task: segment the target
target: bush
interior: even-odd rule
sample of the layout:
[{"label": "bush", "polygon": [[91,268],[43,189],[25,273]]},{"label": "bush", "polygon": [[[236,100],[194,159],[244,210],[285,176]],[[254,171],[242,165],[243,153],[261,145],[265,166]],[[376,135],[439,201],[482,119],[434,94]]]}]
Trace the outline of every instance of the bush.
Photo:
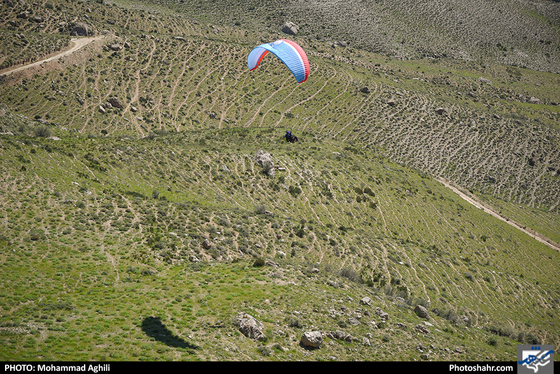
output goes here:
[{"label": "bush", "polygon": [[291,319],[288,324],[289,327],[299,328],[303,328],[303,324],[297,319]]},{"label": "bush", "polygon": [[342,269],[341,268],[340,275],[356,283],[360,283],[361,279],[361,278],[358,273],[354,270],[350,268],[346,268],[346,267]]},{"label": "bush", "polygon": [[294,197],[296,197],[302,192],[301,188],[297,187],[295,187],[291,185],[288,190],[290,194]]},{"label": "bush", "polygon": [[260,258],[257,258],[253,264],[253,267],[261,267],[265,265],[265,263],[264,259]]},{"label": "bush", "polygon": [[42,137],[47,138],[51,136],[51,131],[47,127],[41,126],[42,127],[35,128],[34,132],[36,137]]}]

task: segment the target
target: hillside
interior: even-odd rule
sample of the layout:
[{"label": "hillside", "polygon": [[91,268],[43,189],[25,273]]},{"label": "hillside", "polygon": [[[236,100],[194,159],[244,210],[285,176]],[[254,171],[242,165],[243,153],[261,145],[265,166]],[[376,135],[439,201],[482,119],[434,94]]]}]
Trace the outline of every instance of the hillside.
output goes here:
[{"label": "hillside", "polygon": [[[560,343],[558,274],[560,253],[508,224],[509,219],[560,243],[559,77],[554,62],[558,47],[557,3],[519,3],[518,19],[539,19],[550,64],[541,56],[524,68],[497,58],[491,48],[478,59],[456,59],[452,53],[418,55],[419,46],[403,48],[405,56],[385,48],[391,41],[382,39],[367,47],[368,33],[343,33],[346,23],[311,2],[288,2],[280,9],[256,8],[253,3],[215,2],[178,3],[168,2],[44,2],[7,1],[1,7],[2,73],[72,47],[71,32],[80,21],[96,39],[73,54],[0,77],[0,137],[1,167],[0,256],[3,265],[0,316],[0,360],[516,360],[516,344]],[[255,72],[246,71],[246,56],[254,45],[281,37],[283,17],[302,25],[295,39],[308,53],[312,70],[309,80],[299,86],[281,63],[269,56]],[[506,221],[499,220],[462,199],[438,180],[442,177],[459,185],[498,210]],[[245,337],[234,324],[238,312],[249,313],[263,324],[265,337],[261,342]],[[384,9],[379,18],[400,10],[391,2],[359,2],[365,8],[351,7],[339,16]],[[319,350],[300,347],[303,332],[321,330],[325,341]],[[265,170],[255,159],[259,149],[270,153],[275,168]],[[295,8],[305,15],[321,9],[325,18],[312,24],[296,17]],[[281,140],[286,129],[292,129],[303,141],[292,145]],[[418,304],[429,310],[429,319],[420,318],[414,311]],[[422,32],[429,33],[436,26],[430,17]],[[450,8],[467,18],[466,10],[454,3]],[[349,47],[333,46],[332,41],[350,40]],[[405,26],[401,24],[382,23],[387,30]],[[321,30],[330,23],[337,34]],[[468,31],[480,24],[474,22],[463,25]],[[466,39],[456,45],[480,45]],[[437,37],[453,38],[451,30]]]}]

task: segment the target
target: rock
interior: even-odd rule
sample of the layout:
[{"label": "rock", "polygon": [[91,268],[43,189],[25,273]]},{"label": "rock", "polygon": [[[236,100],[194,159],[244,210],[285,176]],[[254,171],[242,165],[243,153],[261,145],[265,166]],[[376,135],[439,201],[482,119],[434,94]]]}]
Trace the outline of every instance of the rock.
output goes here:
[{"label": "rock", "polygon": [[349,324],[352,325],[359,325],[360,323],[358,319],[354,318],[349,318],[348,321]]},{"label": "rock", "polygon": [[76,23],[71,32],[71,36],[89,36],[93,35],[94,31],[93,31],[92,27],[84,23],[78,22],[80,23]]},{"label": "rock", "polygon": [[346,332],[339,330],[335,330],[337,331],[333,331],[326,333],[327,337],[332,338],[330,339],[345,341],[350,342],[354,339],[351,335],[346,333]]},{"label": "rock", "polygon": [[417,305],[414,310],[414,311],[418,316],[422,318],[429,319],[429,313],[427,309],[421,305]]},{"label": "rock", "polygon": [[312,331],[310,332],[305,332],[302,336],[300,341],[301,341],[302,346],[309,348],[319,348],[323,342],[322,332],[318,331]]},{"label": "rock", "polygon": [[364,305],[370,305],[371,301],[371,298],[370,298],[366,296],[367,297],[363,297],[360,301],[361,304]]},{"label": "rock", "polygon": [[262,330],[264,328],[263,324],[250,315],[243,312],[239,312],[236,319],[235,324],[239,327],[239,331],[248,337],[255,340],[260,341],[264,340],[265,336]]},{"label": "rock", "polygon": [[479,77],[478,80],[479,82],[484,83],[490,85],[492,85],[492,82],[490,80],[483,77]]},{"label": "rock", "polygon": [[211,248],[211,242],[207,239],[205,239],[202,244],[203,248],[207,249]]},{"label": "rock", "polygon": [[416,325],[415,328],[419,331],[424,334],[429,334],[429,330],[424,326],[420,324]]},{"label": "rock", "polygon": [[342,287],[338,283],[331,280],[327,280],[326,283],[331,286],[335,288],[337,288]]},{"label": "rock", "polygon": [[371,342],[370,341],[367,337],[363,337],[362,340],[362,344],[366,346],[371,346]]},{"label": "rock", "polygon": [[446,111],[444,108],[438,108],[437,110],[436,108],[436,112],[440,115],[442,115],[447,112]]},{"label": "rock", "polygon": [[100,113],[105,114],[106,112],[105,108],[103,106],[99,106],[99,109],[98,109]]},{"label": "rock", "polygon": [[541,100],[535,97],[532,97],[529,99],[529,103],[534,104],[540,104],[541,102]]},{"label": "rock", "polygon": [[112,44],[108,47],[112,50],[115,51],[120,51],[123,47],[119,44]]},{"label": "rock", "polygon": [[279,268],[280,266],[278,264],[271,260],[265,260],[265,265],[268,266],[276,268]]},{"label": "rock", "polygon": [[296,35],[299,31],[299,29],[297,25],[292,22],[289,22],[289,21],[285,23],[284,24],[281,29],[282,31],[283,32],[290,35]]},{"label": "rock", "polygon": [[116,97],[113,97],[108,100],[108,101],[112,106],[117,108],[122,109],[124,106],[120,100]]},{"label": "rock", "polygon": [[378,315],[383,321],[387,321],[389,318],[389,314],[383,311],[378,307],[377,307],[375,311],[376,315]]},{"label": "rock", "polygon": [[363,93],[369,94],[371,92],[369,87],[365,86],[366,87],[363,87],[360,91]]},{"label": "rock", "polygon": [[255,156],[255,162],[262,166],[263,170],[264,173],[271,177],[274,177],[275,173],[275,169],[272,157],[269,153],[262,150],[258,150]]}]

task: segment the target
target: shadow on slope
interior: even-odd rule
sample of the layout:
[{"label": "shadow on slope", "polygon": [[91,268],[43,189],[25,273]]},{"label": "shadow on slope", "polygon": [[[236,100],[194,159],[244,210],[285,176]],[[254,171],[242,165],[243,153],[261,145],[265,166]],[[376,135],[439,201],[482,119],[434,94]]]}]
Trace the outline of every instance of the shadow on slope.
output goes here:
[{"label": "shadow on slope", "polygon": [[161,322],[160,318],[151,316],[146,318],[142,322],[142,329],[148,336],[153,338],[157,341],[165,344],[170,347],[177,348],[182,348],[191,350],[199,347],[188,342],[181,338],[175,335]]}]

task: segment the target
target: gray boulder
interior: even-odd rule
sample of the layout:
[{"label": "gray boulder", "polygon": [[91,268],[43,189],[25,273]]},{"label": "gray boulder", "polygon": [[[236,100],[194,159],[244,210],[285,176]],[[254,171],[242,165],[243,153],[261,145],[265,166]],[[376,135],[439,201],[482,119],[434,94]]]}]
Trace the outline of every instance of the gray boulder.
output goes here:
[{"label": "gray boulder", "polygon": [[257,321],[255,318],[248,314],[243,312],[239,312],[235,321],[235,324],[239,327],[239,331],[247,337],[255,340],[260,341],[264,340],[265,336],[263,332],[264,326],[261,322]]},{"label": "gray boulder", "polygon": [[290,35],[296,35],[299,31],[299,29],[297,25],[292,22],[289,22],[289,21],[285,23],[284,24],[281,29],[282,31],[283,32]]},{"label": "gray boulder", "polygon": [[417,305],[414,310],[414,311],[418,316],[422,318],[429,319],[429,314],[428,310],[424,307],[420,305]]},{"label": "gray boulder", "polygon": [[354,339],[351,335],[346,333],[346,332],[338,330],[334,331],[333,331],[326,334],[327,336],[328,337],[332,339],[350,342],[352,342]]},{"label": "gray boulder", "polygon": [[301,341],[302,346],[309,348],[319,348],[323,342],[322,332],[318,331],[312,331],[310,332],[305,332],[302,336],[300,341]]}]

